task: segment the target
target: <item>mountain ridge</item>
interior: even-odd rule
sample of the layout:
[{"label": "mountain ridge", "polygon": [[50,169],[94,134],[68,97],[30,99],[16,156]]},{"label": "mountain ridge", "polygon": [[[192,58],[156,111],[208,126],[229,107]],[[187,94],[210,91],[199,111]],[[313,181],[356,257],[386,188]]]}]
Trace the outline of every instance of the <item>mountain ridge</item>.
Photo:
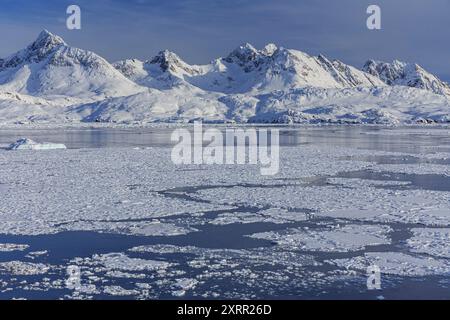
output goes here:
[{"label": "mountain ridge", "polygon": [[120,122],[124,123],[169,122],[188,122],[200,119],[207,122],[318,123],[403,123],[450,122],[450,86],[418,65],[396,61],[389,63],[369,60],[361,70],[334,59],[330,59],[323,55],[313,56],[301,51],[280,47],[270,43],[259,50],[247,42],[239,46],[226,55],[203,65],[190,65],[175,53],[165,50],[146,60],[128,59],[111,63],[93,52],[72,47],[60,37],[44,29],[31,44],[6,58],[0,60],[0,123],[59,122]]},{"label": "mountain ridge", "polygon": [[205,65],[189,65],[173,52],[163,51],[156,56],[145,61],[141,61],[136,59],[119,61],[113,64],[120,72],[142,85],[157,88],[165,88],[169,85],[162,83],[158,84],[156,80],[178,79],[205,90],[227,93],[240,93],[260,91],[268,92],[281,89],[308,86],[335,88],[362,86],[381,86],[385,85],[380,79],[336,60],[330,61],[322,55],[318,57],[311,56],[301,51],[282,48],[270,43],[259,51],[250,44],[246,43],[235,49],[225,57],[216,59]]},{"label": "mountain ridge", "polygon": [[363,65],[363,70],[368,73],[379,78],[388,85],[399,85],[413,87],[427,90],[438,94],[450,96],[450,85],[429,72],[419,65],[415,63],[409,63],[395,60],[391,63],[373,60],[369,60]]}]

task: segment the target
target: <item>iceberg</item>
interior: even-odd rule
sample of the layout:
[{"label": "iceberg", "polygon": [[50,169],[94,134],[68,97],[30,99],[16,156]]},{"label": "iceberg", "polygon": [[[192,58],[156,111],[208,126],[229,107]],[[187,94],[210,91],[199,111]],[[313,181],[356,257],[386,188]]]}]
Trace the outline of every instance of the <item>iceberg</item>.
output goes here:
[{"label": "iceberg", "polygon": [[47,142],[39,143],[27,138],[22,138],[7,147],[8,150],[45,150],[62,149],[66,149],[66,146],[63,144],[53,143]]}]

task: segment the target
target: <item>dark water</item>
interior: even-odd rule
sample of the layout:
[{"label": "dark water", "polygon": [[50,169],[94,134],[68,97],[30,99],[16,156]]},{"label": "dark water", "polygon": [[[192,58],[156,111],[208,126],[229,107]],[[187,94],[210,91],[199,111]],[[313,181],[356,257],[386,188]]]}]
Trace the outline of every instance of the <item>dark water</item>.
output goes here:
[{"label": "dark water", "polygon": [[[42,277],[48,277],[51,281],[66,279],[66,267],[74,257],[88,258],[96,254],[126,251],[135,246],[166,244],[180,246],[191,246],[207,250],[245,250],[250,253],[266,252],[275,256],[280,253],[275,244],[270,241],[250,238],[246,236],[255,232],[275,231],[295,227],[307,227],[313,229],[358,222],[339,219],[311,219],[312,212],[306,208],[298,211],[299,216],[305,216],[305,220],[290,224],[258,223],[218,225],[207,224],[207,221],[224,212],[244,212],[257,213],[265,208],[242,207],[230,211],[210,212],[199,218],[168,217],[161,222],[175,223],[186,222],[198,231],[178,236],[132,236],[91,232],[64,232],[52,235],[30,236],[0,235],[0,243],[27,244],[31,247],[23,251],[0,252],[0,263],[14,260],[46,263],[60,267],[45,275],[12,276],[0,269],[0,282],[7,283],[0,290],[0,299],[22,298],[37,299],[57,299],[69,296],[72,292],[64,286],[47,290],[26,290],[18,284],[24,280],[30,283],[42,281]],[[311,299],[450,299],[450,276],[404,277],[383,275],[382,290],[368,291],[366,287],[366,275],[358,272],[351,278],[332,280],[315,284],[311,277],[308,287],[301,284],[302,278],[307,279],[315,272],[327,273],[341,270],[329,265],[311,266],[300,268],[294,272],[287,270],[283,261],[275,261],[268,265],[245,263],[245,258],[238,255],[234,258],[241,268],[247,267],[262,275],[272,272],[284,276],[285,280],[266,284],[263,277],[255,284],[242,283],[236,277],[211,278],[183,298],[203,298],[202,293],[214,288],[220,294],[219,298],[253,297],[260,298]],[[294,129],[280,126],[280,144],[284,146],[317,145],[343,146],[363,149],[417,153],[450,152],[450,137],[445,134],[424,134],[423,130],[414,131],[409,127],[406,135],[399,129],[371,127],[329,127],[319,128],[309,127]],[[170,135],[174,129],[166,128],[149,129],[112,129],[0,130],[0,145],[6,145],[23,136],[38,141],[47,141],[66,144],[69,148],[154,147],[171,147]],[[366,171],[342,172],[335,177],[408,182],[407,186],[379,186],[393,188],[413,188],[438,191],[450,191],[450,178],[443,175],[402,174],[387,172]],[[326,253],[302,251],[292,252],[300,257],[307,255],[320,262],[330,259],[349,258],[368,252],[406,252],[405,242],[412,235],[409,229],[421,226],[392,223],[391,244],[387,245],[367,247],[363,251],[338,253]],[[127,252],[130,257],[159,260],[178,264],[180,269],[186,273],[181,277],[196,278],[204,269],[195,270],[187,265],[196,256],[189,253],[147,253]],[[411,155],[402,157],[392,156],[370,156],[352,159],[384,164],[433,164],[450,165],[450,159],[425,159]],[[200,190],[216,187],[207,185],[190,189],[162,191],[160,195],[171,198],[181,197],[193,201],[202,201],[191,196]],[[98,274],[110,283],[131,289],[134,279],[112,279],[103,274]],[[170,294],[170,288],[162,287],[152,298],[177,298]],[[105,294],[93,294],[96,299],[135,298],[128,296],[113,297]],[[28,255],[31,251],[45,251],[49,253],[32,259]],[[326,177],[318,177],[310,185],[320,185],[326,182]],[[228,259],[234,257],[232,252],[223,255]],[[140,280],[140,282],[150,281],[154,287],[154,280]],[[426,129],[432,132],[438,129]]]}]

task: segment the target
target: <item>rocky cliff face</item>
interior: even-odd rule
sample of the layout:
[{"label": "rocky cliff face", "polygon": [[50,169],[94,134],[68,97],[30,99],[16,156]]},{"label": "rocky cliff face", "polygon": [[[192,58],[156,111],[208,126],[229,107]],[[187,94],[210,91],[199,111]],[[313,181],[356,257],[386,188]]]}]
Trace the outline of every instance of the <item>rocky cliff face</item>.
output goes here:
[{"label": "rocky cliff face", "polygon": [[390,63],[372,60],[368,60],[362,70],[377,77],[387,84],[392,86],[395,85],[406,86],[423,89],[437,94],[450,96],[450,86],[434,75],[428,72],[418,64],[407,63],[396,60]]}]

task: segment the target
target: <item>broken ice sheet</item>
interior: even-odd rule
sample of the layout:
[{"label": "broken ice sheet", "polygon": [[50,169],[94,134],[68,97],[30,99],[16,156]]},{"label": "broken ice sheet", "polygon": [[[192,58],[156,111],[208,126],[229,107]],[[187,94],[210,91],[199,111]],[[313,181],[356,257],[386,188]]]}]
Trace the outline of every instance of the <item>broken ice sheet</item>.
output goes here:
[{"label": "broken ice sheet", "polygon": [[[449,204],[450,192],[414,189],[408,190],[394,190],[377,187],[358,179],[347,179],[345,188],[338,185],[312,186],[295,185],[254,187],[237,186],[230,188],[217,188],[197,191],[197,197],[216,203],[240,203],[241,205],[256,206],[264,208],[269,206],[286,209],[300,209],[306,207],[313,211],[316,217],[322,217],[356,219],[367,221],[387,222],[420,223],[427,225],[450,225],[450,216],[448,208]],[[242,194],[247,195],[242,199]]]},{"label": "broken ice sheet", "polygon": [[4,252],[19,251],[23,251],[30,247],[29,246],[25,244],[20,244],[4,243],[0,243],[0,252]]},{"label": "broken ice sheet", "polygon": [[267,209],[261,210],[256,213],[252,212],[241,212],[237,211],[233,212],[219,214],[216,218],[208,222],[215,225],[224,225],[236,223],[240,223],[244,224],[249,223],[254,223],[258,222],[269,223],[283,224],[284,223],[304,221],[308,220],[309,212],[308,210],[289,211],[285,209],[279,208],[271,208]]},{"label": "broken ice sheet", "polygon": [[127,278],[131,279],[133,278],[138,279],[142,279],[146,278],[146,275],[142,273],[135,273],[123,272],[119,270],[113,270],[106,272],[106,274],[108,277],[117,278]]},{"label": "broken ice sheet", "polygon": [[153,219],[150,221],[78,221],[67,223],[61,226],[60,229],[66,231],[78,230],[104,232],[117,234],[144,236],[171,236],[182,235],[197,231],[195,228],[167,223],[160,222],[159,220]]},{"label": "broken ice sheet", "polygon": [[[423,254],[436,256],[445,252],[446,232],[431,236],[423,230],[414,231],[412,238],[407,243],[410,227],[404,222],[423,223],[431,227],[437,224],[450,225],[448,192],[425,190],[400,190],[410,182],[335,178],[341,171],[370,170],[377,172],[383,167],[374,163],[355,161],[359,156],[392,154],[385,152],[317,145],[282,149],[280,175],[272,177],[260,177],[257,168],[234,166],[197,166],[175,167],[170,163],[170,151],[154,148],[135,150],[124,148],[68,150],[61,152],[11,152],[0,150],[0,193],[6,197],[0,201],[0,232],[18,235],[48,234],[70,231],[87,231],[152,236],[188,235],[175,239],[161,239],[162,243],[187,239],[191,245],[203,246],[195,241],[197,234],[188,234],[198,228],[200,232],[232,223],[268,222],[262,230],[272,230],[271,236],[279,245],[270,246],[270,242],[247,239],[268,247],[232,250],[225,248],[215,249],[170,245],[147,245],[137,237],[131,237],[133,249],[123,253],[104,254],[104,252],[89,251],[89,258],[75,258],[69,262],[80,266],[83,274],[82,283],[87,286],[94,283],[97,289],[85,294],[97,296],[130,294],[134,297],[147,297],[142,291],[149,290],[151,297],[173,297],[174,292],[188,297],[197,296],[229,298],[276,297],[282,292],[303,291],[306,297],[313,297],[312,288],[334,292],[338,285],[333,281],[351,278],[365,273],[365,269],[347,269],[323,264],[323,257],[353,257],[366,247],[378,244],[387,250],[418,251],[411,255],[425,265]],[[415,165],[407,170],[439,174],[440,166],[430,166],[425,169]],[[175,284],[182,278],[199,281],[192,290]],[[389,269],[402,271],[406,258],[397,256]],[[36,255],[34,262],[44,262],[59,253],[52,248],[47,255]],[[47,289],[52,283],[42,279],[39,284],[29,283],[28,288]],[[305,222],[307,212],[303,208],[314,210],[315,219]],[[445,270],[442,261],[437,261],[434,271]],[[390,230],[387,223],[395,229],[391,247]],[[404,232],[406,236],[401,243],[395,237]],[[273,224],[290,222],[289,228]],[[409,270],[416,274],[413,259]],[[224,283],[233,284],[232,288],[219,286]],[[344,156],[351,156],[353,160],[341,161]],[[283,236],[292,236],[284,245]],[[379,246],[369,250],[383,251]],[[251,230],[253,226],[237,226]],[[294,251],[299,248],[311,252]],[[35,250],[48,249],[38,246]],[[64,278],[60,286],[64,289]]]},{"label": "broken ice sheet", "polygon": [[139,294],[141,292],[137,290],[132,290],[126,289],[120,286],[116,285],[113,286],[105,286],[103,290],[103,292],[109,295],[116,296],[135,296]]},{"label": "broken ice sheet", "polygon": [[406,186],[411,183],[408,181],[401,181],[379,180],[367,180],[356,178],[328,178],[327,181],[332,184],[338,184],[343,187],[352,188],[376,187],[391,186]]},{"label": "broken ice sheet", "polygon": [[334,226],[325,230],[304,228],[288,229],[284,231],[257,233],[249,236],[253,238],[270,240],[274,242],[278,245],[288,249],[297,250],[313,251],[332,252],[343,252],[361,250],[367,246],[371,246],[383,244],[390,244],[389,234],[392,230],[389,226],[377,225],[362,225],[352,224],[343,226]]},{"label": "broken ice sheet", "polygon": [[170,267],[172,264],[164,261],[152,260],[148,260],[136,258],[131,258],[123,253],[109,253],[107,254],[94,255],[92,258],[87,258],[83,259],[79,258],[74,259],[73,262],[80,264],[91,266],[100,265],[109,270],[139,271],[151,271],[164,270]]},{"label": "broken ice sheet", "polygon": [[409,255],[404,253],[394,252],[371,252],[363,254],[365,255],[347,259],[337,259],[325,261],[328,263],[348,269],[357,270],[366,272],[368,266],[377,265],[380,269],[381,273],[404,276],[416,276],[439,275],[443,275],[450,274],[450,261],[443,259],[437,259],[430,257],[422,257]]},{"label": "broken ice sheet", "polygon": [[47,273],[50,269],[49,265],[38,263],[31,263],[19,261],[10,261],[8,262],[4,262],[0,263],[0,273],[6,273],[14,275],[38,275]]},{"label": "broken ice sheet", "polygon": [[376,172],[388,172],[410,174],[417,175],[434,174],[438,174],[443,175],[449,177],[450,175],[450,166],[446,165],[428,163],[424,164],[418,163],[420,164],[381,164],[373,167],[372,170]]},{"label": "broken ice sheet", "polygon": [[438,257],[450,258],[450,228],[414,228],[410,231],[412,231],[414,236],[407,240],[407,243],[413,252],[423,253]]},{"label": "broken ice sheet", "polygon": [[[155,148],[134,153],[119,148],[113,149],[68,150],[62,153],[36,153],[31,156],[28,152],[19,154],[0,151],[0,180],[2,184],[2,200],[0,204],[0,233],[34,235],[70,231],[93,230],[91,226],[96,221],[118,221],[150,219],[188,214],[200,216],[206,212],[213,210],[229,209],[233,207],[192,201],[178,197],[168,197],[162,192],[177,186],[200,182],[196,174],[189,173],[181,175],[170,162],[170,153],[163,149]],[[103,225],[97,230],[107,232],[108,225]],[[112,228],[116,229],[117,224],[109,224]]]},{"label": "broken ice sheet", "polygon": [[175,279],[175,283],[172,285],[175,290],[172,291],[172,295],[180,297],[185,295],[188,290],[191,290],[195,288],[199,281],[195,279],[189,278],[182,278],[180,279]]},{"label": "broken ice sheet", "polygon": [[47,250],[43,250],[41,251],[37,251],[29,252],[26,256],[27,258],[34,259],[40,258],[40,257],[48,255],[48,251]]},{"label": "broken ice sheet", "polygon": [[316,266],[320,264],[310,255],[300,253],[293,251],[281,250],[276,247],[261,247],[250,249],[212,249],[189,246],[178,246],[166,244],[159,244],[155,245],[146,245],[134,247],[128,250],[131,252],[140,253],[150,253],[162,255],[177,253],[181,253],[195,256],[195,258],[190,260],[188,264],[194,268],[222,268],[227,269],[236,267],[240,265],[253,265],[254,267],[266,265],[275,266],[277,265],[295,267],[311,266],[312,265]]},{"label": "broken ice sheet", "polygon": [[167,223],[162,223],[157,221],[152,223],[146,224],[140,226],[136,226],[129,228],[129,234],[147,236],[169,236],[184,235],[189,233],[198,231],[199,230],[189,227],[185,227]]}]

